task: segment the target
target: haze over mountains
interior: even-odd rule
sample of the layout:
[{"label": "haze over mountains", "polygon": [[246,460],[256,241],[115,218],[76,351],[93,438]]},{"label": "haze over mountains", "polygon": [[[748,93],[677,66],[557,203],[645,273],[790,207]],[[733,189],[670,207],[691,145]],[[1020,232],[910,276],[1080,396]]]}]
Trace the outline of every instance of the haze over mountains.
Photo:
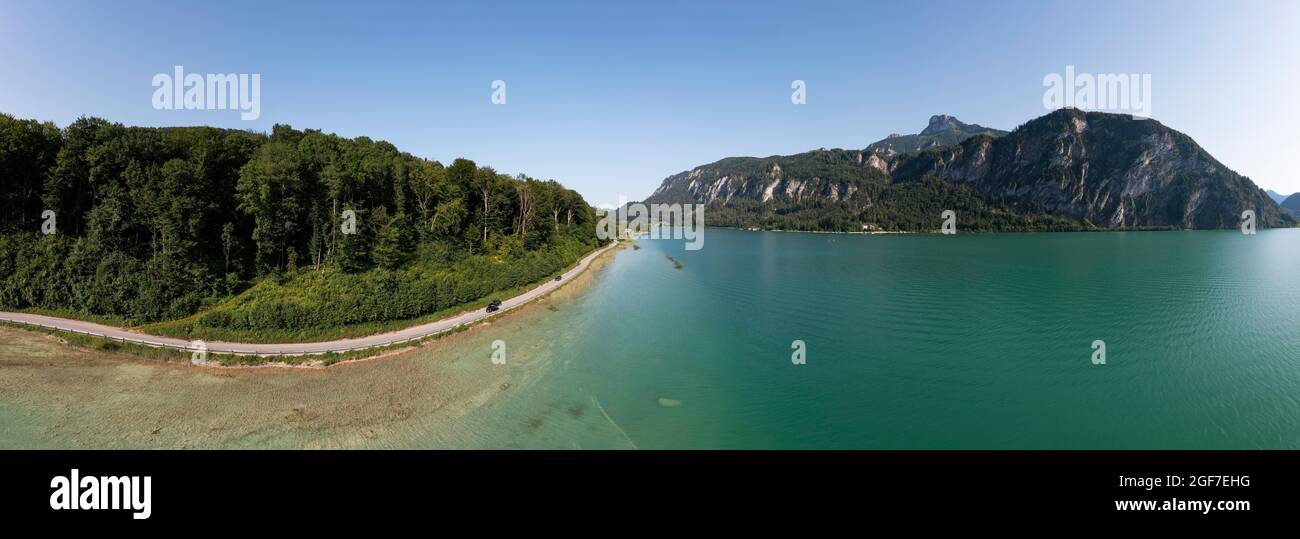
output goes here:
[{"label": "haze over mountains", "polygon": [[1224,166],[1187,136],[1158,122],[1124,115],[1061,109],[1032,120],[1010,132],[965,123],[946,115],[933,116],[928,126],[918,135],[892,135],[861,150],[824,149],[787,156],[728,158],[668,177],[645,202],[702,203],[709,211],[708,223],[715,225],[800,230],[937,230],[943,209],[955,210],[963,230],[1060,230],[1161,228],[1194,229],[1238,227],[1244,210],[1256,211],[1258,227],[1294,227],[1295,219],[1249,179]]},{"label": "haze over mountains", "polygon": [[1282,201],[1279,205],[1283,211],[1288,213],[1293,217],[1300,221],[1300,193],[1296,193]]}]

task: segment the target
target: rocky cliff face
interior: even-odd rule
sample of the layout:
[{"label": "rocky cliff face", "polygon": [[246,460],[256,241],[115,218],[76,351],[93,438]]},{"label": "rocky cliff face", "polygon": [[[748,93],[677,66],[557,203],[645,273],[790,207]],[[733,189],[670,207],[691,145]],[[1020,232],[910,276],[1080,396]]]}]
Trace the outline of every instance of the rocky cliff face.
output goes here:
[{"label": "rocky cliff face", "polygon": [[[754,214],[835,212],[839,228],[846,219],[871,229],[883,205],[906,205],[891,210],[893,218],[908,212],[921,214],[940,201],[914,200],[923,196],[965,197],[969,191],[994,213],[1049,216],[1075,222],[1082,228],[1231,228],[1239,225],[1242,211],[1254,210],[1259,227],[1291,226],[1296,222],[1251,181],[1222,165],[1185,135],[1152,120],[1135,119],[1130,116],[1062,109],[1037,118],[1008,133],[963,123],[949,116],[933,116],[927,129],[909,141],[930,145],[918,152],[898,152],[901,136],[892,136],[863,150],[821,150],[788,156],[729,158],[671,176],[645,202],[697,202]],[[903,189],[909,184],[937,179],[951,188]],[[930,144],[936,140],[957,140],[946,144]]]},{"label": "rocky cliff face", "polygon": [[977,124],[966,124],[949,115],[936,115],[931,117],[927,126],[919,135],[901,135],[895,134],[869,145],[866,150],[890,158],[934,147],[957,144],[975,135],[988,135],[996,137],[1006,135],[1006,131],[983,127]]},{"label": "rocky cliff face", "polygon": [[787,156],[729,158],[668,177],[645,202],[687,202],[726,205],[738,200],[748,200],[763,203],[774,201],[811,204],[817,201],[841,202],[856,199],[865,187],[887,185],[889,181],[887,161],[878,154],[837,149],[816,151]]},{"label": "rocky cliff face", "polygon": [[1190,138],[1153,120],[1135,119],[1131,116],[1063,109],[1033,120],[1003,138],[973,137],[959,145],[932,149],[902,158],[894,166],[894,181],[909,181],[932,175],[949,182],[968,185],[977,191],[1019,207],[1037,207],[1055,215],[1086,221],[1103,228],[1126,228],[1171,226],[1181,228],[1231,228],[1239,225],[1243,211],[1254,210],[1259,227],[1291,226],[1292,221],[1283,215],[1262,189],[1217,161]]}]

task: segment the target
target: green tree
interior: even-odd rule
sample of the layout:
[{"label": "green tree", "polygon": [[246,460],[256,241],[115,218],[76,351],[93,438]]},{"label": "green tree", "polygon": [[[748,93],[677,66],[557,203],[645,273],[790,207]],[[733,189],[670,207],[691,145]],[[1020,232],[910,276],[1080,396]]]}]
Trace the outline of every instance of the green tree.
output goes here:
[{"label": "green tree", "polygon": [[389,269],[396,269],[407,261],[414,247],[407,220],[404,216],[398,216],[389,220],[379,229],[372,253],[375,263],[382,267]]},{"label": "green tree", "polygon": [[260,272],[274,271],[284,267],[287,251],[293,248],[292,241],[300,226],[300,218],[304,208],[302,197],[304,188],[297,151],[293,146],[283,142],[272,142],[261,147],[249,162],[241,170],[238,186],[239,208],[255,220],[253,239],[256,246],[256,260]]}]

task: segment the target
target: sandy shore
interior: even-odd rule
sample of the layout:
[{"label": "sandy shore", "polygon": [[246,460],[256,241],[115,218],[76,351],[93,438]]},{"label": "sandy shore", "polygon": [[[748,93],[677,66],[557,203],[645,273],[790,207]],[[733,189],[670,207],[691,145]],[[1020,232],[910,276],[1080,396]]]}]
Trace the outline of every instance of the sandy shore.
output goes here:
[{"label": "sandy shore", "polygon": [[[582,414],[586,402],[557,402],[547,409],[522,411],[520,417],[494,415],[490,429],[482,412],[501,408],[512,393],[526,390],[543,377],[552,360],[541,344],[566,324],[565,313],[601,273],[619,249],[604,253],[570,284],[512,312],[419,346],[327,368],[246,367],[216,369],[76,348],[49,334],[0,327],[0,448],[360,448],[525,446],[524,438],[541,426],[563,421],[588,430],[606,428],[597,414]],[[509,365],[491,364],[492,342],[501,339],[510,343]],[[568,412],[547,419],[553,409]]]}]

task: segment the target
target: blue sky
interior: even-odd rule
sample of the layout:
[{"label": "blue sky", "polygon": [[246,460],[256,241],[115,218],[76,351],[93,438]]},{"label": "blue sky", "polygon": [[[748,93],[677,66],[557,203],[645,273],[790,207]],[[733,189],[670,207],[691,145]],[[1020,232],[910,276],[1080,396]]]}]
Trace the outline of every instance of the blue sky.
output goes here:
[{"label": "blue sky", "polygon": [[[1300,2],[1042,2],[1038,1],[748,2],[408,2],[84,2],[0,0],[0,111],[64,125],[85,114],[133,125],[209,125],[266,131],[275,123],[387,140],[414,154],[445,162],[463,156],[506,172],[560,180],[598,204],[645,197],[667,176],[726,156],[787,154],[823,147],[860,148],[893,132],[916,133],[932,114],[949,113],[967,122],[1008,129],[1044,113],[1042,77],[1071,65],[1083,73],[1150,73],[1153,117],[1190,135],[1226,165],[1283,194],[1300,191]],[[244,122],[235,111],[154,110],[152,75],[171,72],[176,64],[193,73],[259,73],[262,79],[261,118]],[[796,78],[807,83],[807,105],[792,105],[790,84]],[[491,81],[507,82],[507,105],[491,104]]]}]

